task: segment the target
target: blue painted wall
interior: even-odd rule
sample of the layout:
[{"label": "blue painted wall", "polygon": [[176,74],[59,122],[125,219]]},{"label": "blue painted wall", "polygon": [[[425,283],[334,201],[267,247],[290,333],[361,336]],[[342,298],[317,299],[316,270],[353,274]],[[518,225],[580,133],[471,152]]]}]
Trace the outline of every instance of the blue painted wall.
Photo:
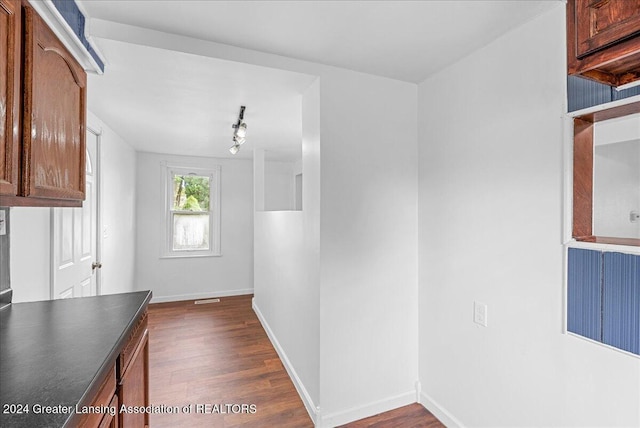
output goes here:
[{"label": "blue painted wall", "polygon": [[614,101],[637,95],[640,95],[640,86],[618,91],[614,88],[591,80],[576,76],[568,76],[567,83],[568,111],[570,112]]},{"label": "blue painted wall", "polygon": [[567,327],[569,331],[629,352],[640,355],[640,256],[613,252],[604,252],[593,250],[570,248],[568,254],[568,282]]},{"label": "blue painted wall", "polygon": [[602,336],[602,321],[601,317],[602,307],[601,289],[602,269],[602,257],[600,252],[581,249],[570,248],[568,256],[568,294],[567,327],[569,331],[591,339],[600,341]]},{"label": "blue painted wall", "polygon": [[94,59],[102,71],[104,71],[104,64],[85,36],[85,18],[74,1],[64,0],[52,0],[55,6],[89,53]]},{"label": "blue painted wall", "polygon": [[616,253],[604,253],[603,288],[603,343],[640,355],[640,256]]}]

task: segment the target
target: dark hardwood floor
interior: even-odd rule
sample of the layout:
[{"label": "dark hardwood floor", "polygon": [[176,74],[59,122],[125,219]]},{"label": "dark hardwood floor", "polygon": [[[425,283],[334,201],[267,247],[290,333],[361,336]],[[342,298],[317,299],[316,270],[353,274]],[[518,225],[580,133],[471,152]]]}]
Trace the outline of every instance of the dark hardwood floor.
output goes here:
[{"label": "dark hardwood floor", "polygon": [[417,403],[409,405],[344,425],[340,428],[363,428],[367,427],[384,428],[444,428],[445,426],[432,414],[421,405]]},{"label": "dark hardwood floor", "polygon": [[[193,408],[189,413],[183,412],[176,414],[150,414],[150,424],[152,428],[169,427],[308,427],[313,426],[304,406],[268,338],[251,307],[251,296],[222,297],[220,303],[196,305],[192,301],[149,305],[150,350],[149,355],[150,391],[150,404],[183,407],[193,404]],[[255,405],[255,413],[236,413],[232,412],[244,404],[248,406]],[[197,404],[209,405],[198,413]]]},{"label": "dark hardwood floor", "polygon": [[[149,308],[149,323],[150,345],[149,351],[150,405],[164,407],[163,412],[150,414],[151,428],[172,427],[233,427],[280,428],[314,427],[305,408],[273,347],[251,307],[251,295],[221,298],[219,303],[196,305],[192,301],[152,304]],[[444,426],[420,405],[415,404],[346,425],[346,427],[434,428]],[[171,413],[167,410],[176,408],[177,412]]]}]

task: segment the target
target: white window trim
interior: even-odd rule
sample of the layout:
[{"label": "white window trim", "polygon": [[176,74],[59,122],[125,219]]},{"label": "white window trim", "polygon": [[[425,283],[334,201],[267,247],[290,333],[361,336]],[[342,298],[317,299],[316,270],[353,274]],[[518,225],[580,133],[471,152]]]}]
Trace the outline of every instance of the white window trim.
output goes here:
[{"label": "white window trim", "polygon": [[[165,236],[163,250],[160,258],[183,258],[206,257],[215,257],[222,256],[220,240],[221,220],[220,197],[220,178],[221,168],[218,164],[210,167],[193,167],[186,165],[174,165],[162,162],[163,180],[162,180],[164,192],[163,205],[165,229]],[[171,213],[170,204],[173,200],[173,174],[187,175],[191,174],[210,177],[210,194],[209,207],[210,219],[209,235],[210,250],[173,250],[173,225]]]}]

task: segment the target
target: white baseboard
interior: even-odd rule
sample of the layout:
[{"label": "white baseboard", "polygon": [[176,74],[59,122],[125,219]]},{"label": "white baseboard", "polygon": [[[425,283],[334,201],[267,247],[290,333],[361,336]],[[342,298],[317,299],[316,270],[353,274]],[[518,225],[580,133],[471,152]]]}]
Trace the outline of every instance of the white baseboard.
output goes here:
[{"label": "white baseboard", "polygon": [[304,386],[287,356],[260,310],[256,303],[254,298],[252,301],[252,307],[271,342],[280,358],[300,397],[310,417],[316,426],[319,418],[319,409],[314,404],[308,392]]},{"label": "white baseboard", "polygon": [[228,290],[213,292],[197,293],[180,295],[162,296],[153,296],[150,303],[156,303],[173,302],[187,300],[191,300],[212,298],[233,296],[242,295],[253,294],[254,289],[246,289]]},{"label": "white baseboard", "polygon": [[456,419],[453,415],[429,396],[423,392],[419,392],[420,399],[419,403],[429,411],[444,424],[447,428],[463,428],[464,426],[460,421]]},{"label": "white baseboard", "polygon": [[333,427],[341,425],[378,414],[384,412],[408,405],[416,402],[416,390],[410,390],[408,392],[371,403],[331,414],[321,416],[318,427]]}]

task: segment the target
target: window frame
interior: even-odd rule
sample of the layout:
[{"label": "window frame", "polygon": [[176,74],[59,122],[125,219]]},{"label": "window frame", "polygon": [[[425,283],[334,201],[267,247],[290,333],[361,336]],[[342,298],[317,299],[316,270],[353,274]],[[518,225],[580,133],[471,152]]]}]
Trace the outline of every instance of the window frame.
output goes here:
[{"label": "window frame", "polygon": [[[221,211],[220,206],[220,179],[221,167],[217,165],[207,167],[169,164],[163,162],[163,184],[164,190],[163,207],[165,228],[163,250],[161,258],[178,258],[211,257],[222,256],[220,240]],[[209,250],[173,250],[174,228],[174,223],[173,219],[176,212],[183,213],[183,211],[173,210],[173,179],[174,175],[188,175],[205,176],[210,178],[209,197],[209,210],[201,213],[209,212]],[[184,212],[188,214],[196,214],[191,212]]]},{"label": "window frame", "polygon": [[571,227],[571,237],[574,241],[640,247],[640,240],[635,238],[626,238],[595,236],[593,232],[593,184],[594,152],[593,129],[595,123],[602,121],[640,113],[640,101],[634,101],[635,97],[626,100],[621,104],[613,106],[609,105],[598,106],[597,110],[585,113],[575,112],[571,113],[573,132],[572,138],[573,148],[572,180]]}]

